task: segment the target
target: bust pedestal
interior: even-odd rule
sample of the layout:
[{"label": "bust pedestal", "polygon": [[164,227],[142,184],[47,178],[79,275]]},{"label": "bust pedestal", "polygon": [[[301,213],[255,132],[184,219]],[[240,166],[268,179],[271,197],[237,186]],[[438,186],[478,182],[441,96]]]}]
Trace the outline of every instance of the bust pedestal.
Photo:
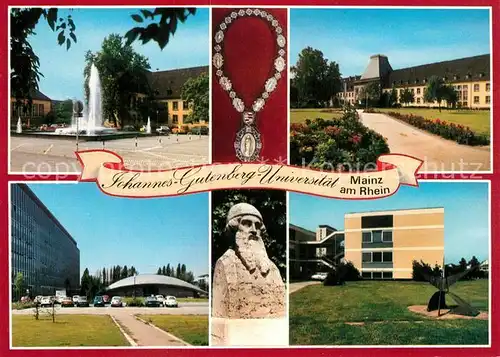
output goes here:
[{"label": "bust pedestal", "polygon": [[240,319],[222,318],[212,317],[211,346],[260,346],[264,347],[271,346],[288,346],[288,321],[286,317],[255,319]]}]

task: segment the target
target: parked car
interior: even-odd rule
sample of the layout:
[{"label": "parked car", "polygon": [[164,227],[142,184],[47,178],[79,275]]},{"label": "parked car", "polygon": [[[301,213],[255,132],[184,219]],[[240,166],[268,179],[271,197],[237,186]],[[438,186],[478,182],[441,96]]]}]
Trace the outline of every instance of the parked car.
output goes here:
[{"label": "parked car", "polygon": [[323,272],[318,272],[314,274],[311,277],[312,280],[317,280],[321,281],[325,280],[328,274],[329,273]]},{"label": "parked car", "polygon": [[72,298],[68,297],[64,297],[61,301],[61,307],[73,307],[74,305]]},{"label": "parked car", "polygon": [[168,135],[170,132],[171,131],[169,127],[167,126],[161,126],[157,128],[156,131],[159,135]]},{"label": "parked car", "polygon": [[102,297],[105,304],[109,304],[111,300],[110,296],[108,295],[103,295]]},{"label": "parked car", "polygon": [[145,300],[145,306],[148,307],[159,307],[161,306],[159,301],[157,300],[155,296],[147,296]]},{"label": "parked car", "polygon": [[124,126],[123,126],[122,130],[125,131],[136,131],[136,127],[133,125],[126,125]]},{"label": "parked car", "polygon": [[78,307],[89,307],[89,303],[86,296],[79,296],[75,304]]},{"label": "parked car", "polygon": [[51,296],[43,296],[40,302],[41,307],[49,307],[53,305],[54,303],[55,298]]},{"label": "parked car", "polygon": [[102,296],[95,296],[93,303],[94,307],[104,307],[105,305],[105,303]]},{"label": "parked car", "polygon": [[119,296],[114,296],[111,300],[111,307],[123,307],[123,302],[121,297]]},{"label": "parked car", "polygon": [[43,296],[39,296],[41,295],[37,296],[34,298],[34,302],[38,303],[40,304],[43,298]]},{"label": "parked car", "polygon": [[176,299],[176,297],[172,296],[166,296],[165,300],[164,301],[164,306],[167,307],[178,307],[178,303]]},{"label": "parked car", "polygon": [[164,304],[164,301],[165,299],[163,295],[157,295],[155,296],[158,301],[159,301],[161,306],[165,305]]},{"label": "parked car", "polygon": [[77,302],[80,297],[79,295],[74,295],[72,298],[73,302],[76,303],[77,303]]}]

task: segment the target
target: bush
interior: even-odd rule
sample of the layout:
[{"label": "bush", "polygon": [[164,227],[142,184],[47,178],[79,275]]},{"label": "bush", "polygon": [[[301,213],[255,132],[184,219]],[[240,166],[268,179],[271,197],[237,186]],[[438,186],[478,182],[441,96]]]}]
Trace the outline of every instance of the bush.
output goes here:
[{"label": "bush", "polygon": [[449,123],[445,121],[441,121],[440,119],[426,119],[420,116],[409,114],[403,114],[396,112],[387,112],[388,115],[418,128],[440,136],[446,139],[452,140],[460,144],[475,146],[478,145],[490,145],[490,138],[486,135],[476,133],[469,128],[459,124]]},{"label": "bush", "polygon": [[30,301],[26,302],[16,302],[12,303],[12,309],[15,310],[21,310],[35,307],[35,306],[34,302]]},{"label": "bush", "polygon": [[333,269],[329,272],[326,278],[323,282],[323,285],[328,286],[343,285],[347,281],[356,281],[360,279],[360,273],[358,269],[354,266],[352,262],[344,262],[339,264]]},{"label": "bush", "polygon": [[308,119],[305,123],[292,123],[290,134],[290,154],[291,164],[300,166],[305,165],[319,169],[343,171],[356,170],[366,170],[366,165],[372,165],[374,169],[378,157],[383,154],[389,153],[389,147],[384,137],[374,131],[369,129],[362,124],[356,111],[351,108],[347,108],[341,118],[335,118],[328,120],[318,118],[312,121]]},{"label": "bush", "polygon": [[412,279],[415,281],[429,281],[428,277],[435,276],[441,276],[441,272],[440,267],[436,265],[433,269],[429,264],[423,262],[422,260],[419,262],[415,260],[412,263]]},{"label": "bush", "polygon": [[144,298],[140,297],[125,297],[121,300],[127,305],[125,306],[138,307],[144,306]]}]

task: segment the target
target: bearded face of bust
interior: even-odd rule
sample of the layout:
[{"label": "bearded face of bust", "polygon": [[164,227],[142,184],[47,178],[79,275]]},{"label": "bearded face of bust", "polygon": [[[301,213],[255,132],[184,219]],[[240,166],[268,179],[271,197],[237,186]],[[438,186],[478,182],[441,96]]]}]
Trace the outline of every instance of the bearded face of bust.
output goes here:
[{"label": "bearded face of bust", "polygon": [[231,220],[233,221],[228,224],[233,227],[235,236],[235,244],[234,248],[236,253],[248,270],[252,273],[257,269],[262,275],[267,275],[270,269],[269,259],[265,247],[262,236],[265,231],[265,228],[261,220],[257,217],[253,215],[244,215]]}]

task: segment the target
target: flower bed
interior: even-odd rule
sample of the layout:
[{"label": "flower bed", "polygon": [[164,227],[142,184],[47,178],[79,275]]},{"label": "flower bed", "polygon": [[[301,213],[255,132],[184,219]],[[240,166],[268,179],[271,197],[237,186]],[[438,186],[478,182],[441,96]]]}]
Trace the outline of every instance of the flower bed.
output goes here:
[{"label": "flower bed", "polygon": [[295,123],[291,125],[290,140],[290,159],[292,165],[302,166],[306,165],[313,168],[341,171],[374,169],[377,158],[383,154],[389,153],[389,148],[385,139],[379,134],[369,129],[362,124],[356,111],[348,108],[341,117],[328,120],[317,118],[312,121],[308,119],[303,123]]},{"label": "flower bed", "polygon": [[452,140],[460,144],[475,146],[478,145],[490,145],[490,138],[486,135],[477,133],[473,131],[468,127],[458,124],[450,123],[437,119],[427,119],[423,117],[411,114],[403,114],[396,112],[388,112],[387,114],[392,117],[407,123],[418,128],[440,136],[446,139]]}]

